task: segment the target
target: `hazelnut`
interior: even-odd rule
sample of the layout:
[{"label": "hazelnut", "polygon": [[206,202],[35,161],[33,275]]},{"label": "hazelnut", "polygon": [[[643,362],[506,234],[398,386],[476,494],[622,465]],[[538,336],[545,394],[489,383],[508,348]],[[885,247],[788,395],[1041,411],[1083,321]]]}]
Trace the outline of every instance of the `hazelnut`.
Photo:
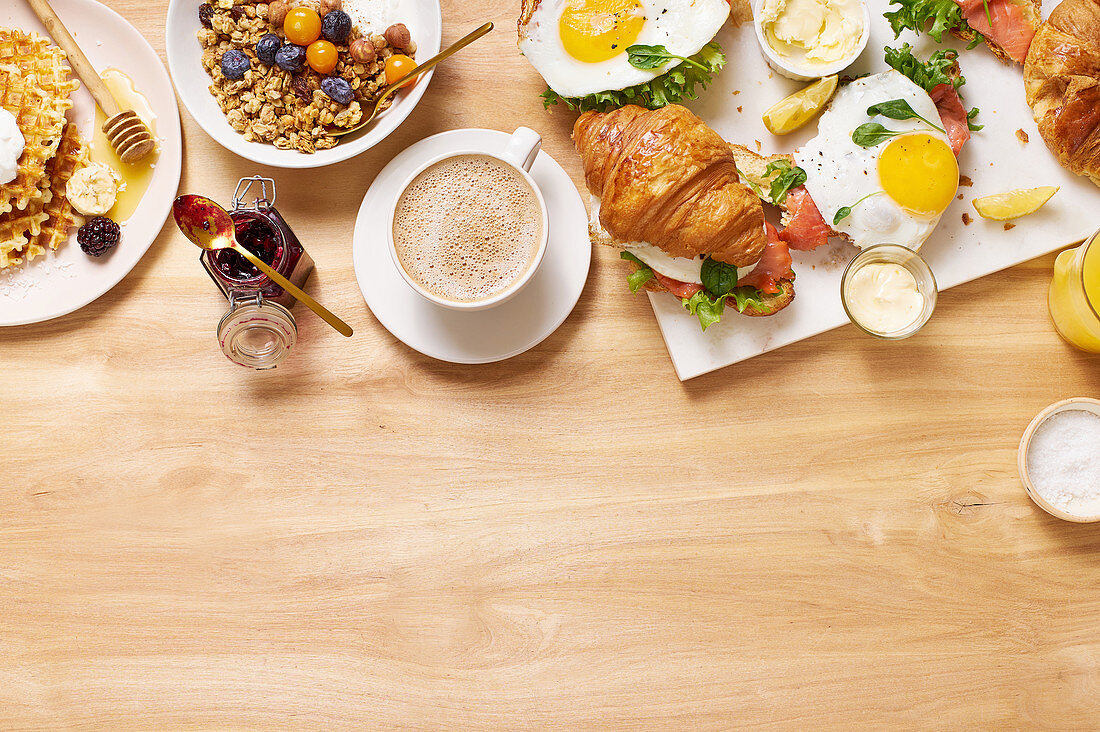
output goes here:
[{"label": "hazelnut", "polygon": [[342,9],[342,0],[320,0],[319,15],[322,17],[333,11]]},{"label": "hazelnut", "polygon": [[402,23],[396,23],[385,30],[384,36],[389,45],[395,48],[402,49],[407,48],[411,41],[411,35],[406,26]]},{"label": "hazelnut", "polygon": [[365,64],[373,63],[376,58],[377,53],[373,44],[369,39],[359,38],[352,42],[349,48],[349,51],[353,59],[357,62]]},{"label": "hazelnut", "polygon": [[268,19],[271,25],[276,28],[281,28],[290,9],[289,3],[284,0],[276,0],[269,4],[269,14]]}]

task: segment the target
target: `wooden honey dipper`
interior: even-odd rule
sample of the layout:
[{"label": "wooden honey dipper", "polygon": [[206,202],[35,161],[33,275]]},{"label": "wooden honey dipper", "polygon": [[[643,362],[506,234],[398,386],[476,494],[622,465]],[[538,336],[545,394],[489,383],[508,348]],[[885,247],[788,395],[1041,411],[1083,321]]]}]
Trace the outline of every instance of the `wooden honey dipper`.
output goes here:
[{"label": "wooden honey dipper", "polygon": [[65,51],[72,66],[106,117],[102,130],[122,161],[129,164],[135,163],[143,159],[155,149],[156,143],[150,131],[138,115],[131,109],[121,109],[116,99],[89,61],[47,0],[27,0],[29,5],[61,48]]}]

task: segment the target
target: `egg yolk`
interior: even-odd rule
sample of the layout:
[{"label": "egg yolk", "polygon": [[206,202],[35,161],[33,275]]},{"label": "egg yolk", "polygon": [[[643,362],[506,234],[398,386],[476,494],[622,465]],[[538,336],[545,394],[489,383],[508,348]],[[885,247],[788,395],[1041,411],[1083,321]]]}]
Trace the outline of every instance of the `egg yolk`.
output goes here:
[{"label": "egg yolk", "polygon": [[645,19],[640,0],[571,0],[563,10],[559,23],[559,34],[565,50],[575,59],[588,63],[596,63],[608,60],[624,52],[626,48],[634,43],[641,32]]},{"label": "egg yolk", "polygon": [[928,134],[918,133],[899,136],[890,142],[880,154],[878,162],[878,173],[883,190],[902,208],[917,215],[932,216],[940,214],[947,208],[957,191],[959,176],[958,163],[950,147],[943,140]]}]

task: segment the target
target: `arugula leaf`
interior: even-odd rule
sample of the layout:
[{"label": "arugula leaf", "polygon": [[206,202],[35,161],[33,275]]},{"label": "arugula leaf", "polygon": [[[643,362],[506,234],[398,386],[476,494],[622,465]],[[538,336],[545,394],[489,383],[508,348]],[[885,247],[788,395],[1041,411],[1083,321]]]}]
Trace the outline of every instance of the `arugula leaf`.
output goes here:
[{"label": "arugula leaf", "polygon": [[712,299],[705,290],[701,290],[690,298],[681,298],[683,306],[692,314],[697,316],[703,331],[719,321],[724,310],[726,296],[722,295]]},{"label": "arugula leaf", "polygon": [[905,99],[895,99],[871,105],[867,110],[867,115],[872,116],[879,115],[896,120],[919,119],[942,133],[946,134],[943,128],[918,114]]},{"label": "arugula leaf", "polygon": [[640,69],[653,69],[658,68],[674,60],[679,60],[707,72],[707,67],[688,58],[670,53],[664,45],[651,45],[635,44],[626,49],[629,64]]},{"label": "arugula leaf", "polygon": [[632,293],[636,294],[647,282],[655,276],[654,272],[650,267],[637,257],[631,253],[626,251],[620,251],[620,258],[624,260],[631,261],[638,265],[637,269],[628,276],[628,285]]},{"label": "arugula leaf", "polygon": [[765,195],[759,185],[754,182],[739,168],[735,164],[735,168],[742,182],[748,186],[759,198],[764,199]]},{"label": "arugula leaf", "polygon": [[718,43],[712,41],[689,59],[692,63],[682,63],[663,74],[645,83],[624,89],[599,92],[581,97],[562,97],[549,88],[542,95],[545,108],[561,103],[571,110],[584,111],[606,111],[629,104],[635,104],[650,109],[657,109],[667,105],[697,98],[696,86],[706,87],[713,77],[726,63],[726,57]]},{"label": "arugula leaf", "polygon": [[940,50],[933,53],[927,62],[923,62],[912,53],[912,47],[906,42],[900,49],[884,47],[885,61],[888,65],[901,73],[929,93],[939,84],[951,84],[956,90],[965,83],[965,78],[960,75],[956,76],[953,73],[956,67],[957,52],[950,50]]},{"label": "arugula leaf", "polygon": [[771,202],[778,205],[784,202],[790,189],[806,183],[807,177],[806,171],[797,166],[792,166],[787,159],[779,159],[768,164],[764,173],[766,177],[778,171],[778,175],[770,182],[769,195]]},{"label": "arugula leaf", "polygon": [[966,116],[968,128],[971,131],[979,131],[983,129],[985,125],[979,125],[972,122],[973,118],[979,113],[979,108],[973,107],[968,111]]},{"label": "arugula leaf", "polygon": [[833,225],[835,226],[839,224],[841,220],[851,215],[853,208],[866,199],[885,191],[875,191],[864,196],[849,206],[844,206],[838,209],[833,219]]},{"label": "arugula leaf", "polygon": [[884,14],[897,38],[903,30],[911,30],[919,34],[927,28],[928,32],[937,43],[941,42],[944,31],[958,30],[964,32],[974,32],[968,23],[963,19],[960,6],[952,0],[891,0],[890,4],[899,6],[898,10]]},{"label": "arugula leaf", "polygon": [[700,278],[705,289],[714,296],[723,296],[729,293],[736,285],[738,276],[737,267],[731,264],[717,261],[708,256],[702,263],[701,268]]},{"label": "arugula leaf", "polygon": [[[951,84],[957,93],[965,82],[965,78],[957,72],[957,52],[950,50],[940,50],[933,53],[927,62],[923,62],[913,54],[911,46],[907,43],[899,49],[885,47],[885,60],[888,65],[897,70],[930,94],[935,87],[941,84]],[[967,112],[968,127],[972,131],[979,131],[984,126],[974,124],[971,120],[979,113],[976,107]]]}]

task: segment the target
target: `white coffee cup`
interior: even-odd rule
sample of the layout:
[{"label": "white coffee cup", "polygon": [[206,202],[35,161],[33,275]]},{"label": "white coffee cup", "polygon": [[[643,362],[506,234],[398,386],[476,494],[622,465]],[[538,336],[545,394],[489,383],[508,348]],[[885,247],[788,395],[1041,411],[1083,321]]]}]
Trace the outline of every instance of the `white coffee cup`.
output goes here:
[{"label": "white coffee cup", "polygon": [[[544,257],[549,237],[548,209],[541,191],[529,172],[541,149],[541,136],[529,127],[519,127],[511,136],[504,149],[486,148],[465,148],[451,151],[433,158],[417,168],[406,177],[389,209],[387,232],[390,255],[398,271],[409,287],[426,299],[439,306],[459,311],[473,311],[486,309],[503,303],[515,296],[531,279],[539,267]],[[512,169],[525,180],[537,200],[541,218],[541,239],[535,254],[525,272],[500,292],[488,298],[474,301],[460,301],[444,298],[427,290],[414,280],[405,269],[398,254],[394,234],[394,226],[398,205],[407,189],[421,173],[445,160],[466,155],[474,155],[490,157]]]}]

